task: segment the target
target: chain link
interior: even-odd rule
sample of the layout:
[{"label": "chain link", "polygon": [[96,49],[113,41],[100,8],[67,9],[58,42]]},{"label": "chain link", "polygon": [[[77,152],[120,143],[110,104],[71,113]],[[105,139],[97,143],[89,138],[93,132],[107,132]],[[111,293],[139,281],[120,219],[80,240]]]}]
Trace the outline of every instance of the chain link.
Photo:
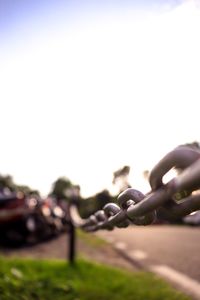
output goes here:
[{"label": "chain link", "polygon": [[[186,146],[179,146],[168,154],[162,159],[158,163],[151,172],[149,178],[149,182],[152,190],[145,195],[136,189],[130,188],[127,189],[118,196],[118,205],[115,203],[107,203],[102,210],[96,212],[87,219],[81,219],[76,208],[72,205],[70,212],[75,225],[81,227],[87,231],[95,231],[101,229],[106,229],[111,230],[115,227],[126,227],[131,224],[140,225],[148,225],[154,223],[158,214],[161,212],[166,218],[179,219],[191,213],[192,212],[200,209],[200,191],[197,190],[200,188],[200,151]],[[180,174],[165,184],[163,182],[164,175],[173,168],[176,168]]]}]

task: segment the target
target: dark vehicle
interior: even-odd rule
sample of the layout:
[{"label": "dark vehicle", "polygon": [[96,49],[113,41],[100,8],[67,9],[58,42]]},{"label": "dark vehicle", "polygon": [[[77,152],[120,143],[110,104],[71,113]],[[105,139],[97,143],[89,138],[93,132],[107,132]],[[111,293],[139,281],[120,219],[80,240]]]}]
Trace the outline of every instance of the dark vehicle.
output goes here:
[{"label": "dark vehicle", "polygon": [[200,211],[198,211],[191,213],[192,214],[186,216],[186,217],[183,218],[183,223],[188,225],[195,226],[200,226]]},{"label": "dark vehicle", "polygon": [[60,202],[58,202],[55,198],[51,197],[48,197],[43,200],[42,207],[41,206],[42,213],[45,217],[47,223],[50,228],[53,235],[57,235],[67,229],[67,223],[68,225],[67,218],[67,211],[65,205],[64,205]]},{"label": "dark vehicle", "polygon": [[25,195],[22,193],[14,193],[12,192],[5,194],[2,192],[0,195],[0,234],[1,240],[9,240],[22,241],[22,238],[25,237],[27,229],[26,228],[26,220],[27,208],[25,202]]},{"label": "dark vehicle", "polygon": [[65,224],[66,216],[64,210],[59,206],[52,199],[46,198],[48,199],[42,200],[39,196],[31,195],[27,196],[21,192],[10,192],[6,193],[0,192],[0,240],[4,242],[8,242],[12,244],[34,243],[45,239],[58,234],[66,228],[66,222]]}]

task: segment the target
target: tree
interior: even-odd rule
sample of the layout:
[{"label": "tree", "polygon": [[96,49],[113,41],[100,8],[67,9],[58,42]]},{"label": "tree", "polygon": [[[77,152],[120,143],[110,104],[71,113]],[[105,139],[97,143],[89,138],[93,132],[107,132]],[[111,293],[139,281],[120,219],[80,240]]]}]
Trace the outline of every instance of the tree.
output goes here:
[{"label": "tree", "polygon": [[96,194],[95,197],[96,205],[96,207],[97,205],[96,210],[99,210],[103,208],[107,203],[112,202],[113,202],[113,198],[112,197],[107,189],[103,190],[103,191]]},{"label": "tree", "polygon": [[56,199],[61,200],[70,200],[78,202],[78,201],[80,197],[80,186],[78,185],[74,185],[68,178],[64,177],[60,177],[53,183],[52,187],[52,191],[51,189],[50,195],[55,197]]},{"label": "tree", "polygon": [[195,150],[199,150],[200,152],[200,143],[196,141],[195,141],[191,143],[187,143],[180,145],[179,146],[179,147],[184,146],[189,147]]},{"label": "tree", "polygon": [[60,177],[53,183],[51,192],[50,193],[51,196],[55,196],[58,199],[67,199],[68,197],[67,190],[68,190],[72,187],[72,183],[71,182],[68,178],[64,177]]},{"label": "tree", "polygon": [[128,177],[130,172],[130,168],[129,166],[125,166],[120,169],[119,169],[113,173],[113,179],[112,183],[118,186],[119,187],[119,191],[121,192],[130,187],[132,186],[129,184]]},{"label": "tree", "polygon": [[144,170],[143,172],[143,176],[145,180],[148,180],[149,178],[150,171],[148,170]]},{"label": "tree", "polygon": [[40,196],[40,194],[38,190],[34,190],[29,187],[30,186],[24,185],[16,185],[15,183],[15,190],[18,191],[22,192],[26,195],[39,196]]},{"label": "tree", "polygon": [[14,191],[15,189],[15,184],[14,184],[12,176],[8,175],[0,175],[0,190],[5,190],[3,189],[7,188],[11,191]]},{"label": "tree", "polygon": [[30,186],[24,185],[19,185],[15,183],[12,176],[10,175],[0,175],[0,191],[3,191],[5,194],[6,188],[8,191],[15,192],[22,192],[26,195],[35,195],[39,196],[40,194],[38,190],[34,190],[29,187]]},{"label": "tree", "polygon": [[87,218],[92,214],[93,214],[97,211],[102,209],[106,204],[112,202],[116,202],[116,197],[110,195],[109,191],[106,189],[102,190],[104,191],[99,192],[93,196],[92,196],[88,198],[82,199],[84,201],[80,201],[79,204],[79,209],[80,213],[83,218]]}]

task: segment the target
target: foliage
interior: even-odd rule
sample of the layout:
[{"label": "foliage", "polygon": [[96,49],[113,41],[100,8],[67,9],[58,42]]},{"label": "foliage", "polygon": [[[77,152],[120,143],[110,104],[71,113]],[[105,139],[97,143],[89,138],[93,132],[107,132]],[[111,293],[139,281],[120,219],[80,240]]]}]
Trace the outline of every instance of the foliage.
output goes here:
[{"label": "foliage", "polygon": [[102,190],[104,191],[98,193],[95,195],[95,199],[97,202],[97,210],[99,210],[103,208],[107,203],[112,202],[114,201],[112,201],[112,197],[109,192],[109,191],[105,189],[106,190]]},{"label": "foliage", "polygon": [[90,246],[97,251],[100,250],[100,247],[104,252],[103,248],[104,246],[108,247],[112,247],[106,241],[95,234],[91,232],[89,233],[86,232],[80,229],[77,229],[77,234],[78,238],[88,246]]},{"label": "foliage", "polygon": [[79,203],[79,208],[81,216],[85,218],[90,217],[88,216],[99,210],[100,210],[108,203],[112,202],[116,202],[116,197],[111,196],[108,190],[104,190],[98,193],[91,197],[84,199],[80,202]]},{"label": "foliage", "polygon": [[0,278],[0,300],[33,300],[37,299],[44,300],[56,299],[61,300],[70,300],[74,299],[85,300],[93,299],[98,300],[109,300],[107,299],[119,300],[123,299],[130,300],[161,300],[185,300],[189,299],[171,288],[164,282],[160,280],[151,274],[142,272],[132,273],[119,270],[101,265],[94,264],[84,261],[80,261],[73,267],[68,265],[62,261],[48,261],[24,260],[14,259],[10,260],[3,258],[0,261],[1,265]]},{"label": "foliage", "polygon": [[0,175],[0,190],[4,190],[2,189],[7,188],[11,190],[12,191],[14,191],[15,185],[13,181],[13,180],[12,176],[8,175]]},{"label": "foliage", "polygon": [[180,146],[184,146],[189,147],[193,149],[198,150],[200,151],[200,143],[196,141],[195,141],[191,143],[188,143],[180,145]]},{"label": "foliage", "polygon": [[117,185],[119,188],[119,192],[121,192],[130,187],[131,187],[129,183],[128,178],[130,172],[130,168],[129,166],[125,166],[120,169],[119,169],[113,173],[113,184]]},{"label": "foliage", "polygon": [[143,174],[144,179],[148,181],[149,179],[149,175],[150,171],[149,170],[145,170],[144,169]]},{"label": "foliage", "polygon": [[8,175],[1,175],[0,173],[0,191],[3,191],[7,189],[12,192],[18,192],[18,191],[22,192],[27,195],[38,195],[39,197],[39,192],[38,190],[34,190],[29,187],[30,186],[24,185],[19,185],[15,183],[12,176]]},{"label": "foliage", "polygon": [[50,192],[50,195],[58,199],[59,200],[63,199],[64,200],[69,200],[77,202],[80,200],[80,186],[78,185],[74,185],[68,178],[64,177],[60,177],[52,184],[52,188]]}]

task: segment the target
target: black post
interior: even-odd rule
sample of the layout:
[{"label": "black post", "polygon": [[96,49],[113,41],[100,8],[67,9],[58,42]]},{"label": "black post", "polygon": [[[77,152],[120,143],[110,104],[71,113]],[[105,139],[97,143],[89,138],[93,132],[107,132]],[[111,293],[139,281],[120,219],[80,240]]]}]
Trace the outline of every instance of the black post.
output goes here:
[{"label": "black post", "polygon": [[75,260],[76,250],[75,252],[76,248],[75,250],[76,244],[76,231],[75,227],[70,219],[69,223],[68,244],[68,260],[70,264],[74,264]]}]

